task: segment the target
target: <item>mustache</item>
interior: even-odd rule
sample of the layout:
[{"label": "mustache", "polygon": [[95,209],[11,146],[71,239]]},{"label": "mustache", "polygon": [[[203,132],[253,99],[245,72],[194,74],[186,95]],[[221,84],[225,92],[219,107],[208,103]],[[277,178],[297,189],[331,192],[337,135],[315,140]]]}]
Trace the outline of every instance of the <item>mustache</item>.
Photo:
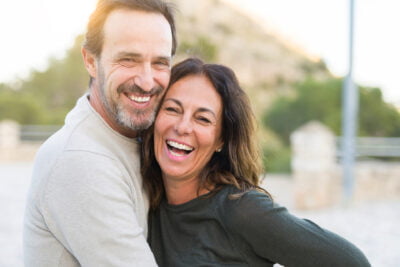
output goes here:
[{"label": "mustache", "polygon": [[165,89],[158,85],[154,87],[149,91],[146,91],[144,90],[139,86],[135,84],[129,84],[129,82],[128,82],[121,84],[117,89],[117,93],[121,93],[126,92],[135,94],[146,95],[154,95],[159,94]]}]

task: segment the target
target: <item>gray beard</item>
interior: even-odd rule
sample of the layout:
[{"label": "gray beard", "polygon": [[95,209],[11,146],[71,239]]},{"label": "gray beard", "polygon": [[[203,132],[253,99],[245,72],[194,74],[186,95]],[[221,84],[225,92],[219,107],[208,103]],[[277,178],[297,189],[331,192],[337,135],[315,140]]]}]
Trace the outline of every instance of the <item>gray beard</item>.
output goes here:
[{"label": "gray beard", "polygon": [[[104,73],[102,68],[99,68],[99,85],[100,95],[101,101],[107,112],[110,116],[113,119],[121,126],[125,128],[130,129],[134,131],[139,131],[144,130],[150,127],[153,123],[155,119],[156,113],[155,109],[151,111],[147,110],[137,110],[132,114],[127,113],[121,104],[112,105],[112,103],[107,100],[105,92],[104,79]],[[117,89],[117,92],[121,94],[123,90],[122,87]],[[147,119],[145,119],[146,113],[150,113]],[[161,89],[154,89],[154,92],[156,92]]]},{"label": "gray beard", "polygon": [[126,112],[124,112],[123,107],[119,105],[117,105],[117,109],[116,113],[112,114],[115,116],[117,122],[121,125],[125,127],[135,131],[139,131],[144,130],[150,127],[153,123],[155,119],[155,110],[151,111],[151,114],[149,114],[147,119],[146,120],[142,119],[135,120],[138,118],[145,116],[144,112],[140,111],[135,111],[133,115],[126,114]]}]

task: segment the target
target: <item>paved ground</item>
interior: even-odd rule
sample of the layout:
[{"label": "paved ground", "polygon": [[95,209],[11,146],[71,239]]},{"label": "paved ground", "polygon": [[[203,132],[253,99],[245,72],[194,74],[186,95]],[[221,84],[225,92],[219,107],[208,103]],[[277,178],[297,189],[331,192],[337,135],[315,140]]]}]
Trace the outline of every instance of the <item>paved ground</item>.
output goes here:
[{"label": "paved ground", "polygon": [[[374,267],[400,267],[400,229],[397,224],[400,220],[400,201],[392,201],[360,204],[346,208],[337,208],[326,210],[302,212],[293,210],[290,179],[279,176],[270,176],[268,180],[268,189],[274,196],[276,201],[288,207],[291,212],[301,217],[310,219],[322,226],[341,235],[355,244],[365,253]],[[22,267],[22,232],[21,234],[25,198],[29,183],[32,163],[22,163],[0,164],[0,267]]]},{"label": "paved ground", "polygon": [[26,193],[29,185],[30,175],[32,163],[15,163],[11,164],[0,164],[0,245],[0,267],[15,267],[23,266],[22,257],[22,224]]}]

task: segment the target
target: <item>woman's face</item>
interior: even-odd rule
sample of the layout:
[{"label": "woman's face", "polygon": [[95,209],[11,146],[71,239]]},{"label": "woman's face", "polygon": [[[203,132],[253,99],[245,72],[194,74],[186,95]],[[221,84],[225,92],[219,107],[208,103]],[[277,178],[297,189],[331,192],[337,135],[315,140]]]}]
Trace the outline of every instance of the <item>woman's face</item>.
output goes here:
[{"label": "woman's face", "polygon": [[165,182],[173,180],[197,180],[199,173],[203,169],[217,149],[221,148],[223,144],[221,140],[222,110],[222,102],[221,98],[211,83],[205,76],[199,75],[190,75],[179,80],[172,85],[167,92],[155,122],[154,137],[155,155],[163,173],[163,177]]}]

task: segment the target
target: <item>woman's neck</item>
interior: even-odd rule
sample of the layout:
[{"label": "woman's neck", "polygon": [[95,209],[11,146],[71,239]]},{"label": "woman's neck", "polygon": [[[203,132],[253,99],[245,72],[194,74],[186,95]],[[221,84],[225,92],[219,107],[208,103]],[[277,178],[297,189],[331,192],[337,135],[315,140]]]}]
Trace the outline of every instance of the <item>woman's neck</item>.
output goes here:
[{"label": "woman's neck", "polygon": [[210,192],[210,190],[205,188],[198,190],[199,182],[197,178],[193,179],[187,180],[180,180],[178,181],[174,180],[164,179],[165,190],[167,199],[169,204],[176,205],[183,204],[200,196]]}]

